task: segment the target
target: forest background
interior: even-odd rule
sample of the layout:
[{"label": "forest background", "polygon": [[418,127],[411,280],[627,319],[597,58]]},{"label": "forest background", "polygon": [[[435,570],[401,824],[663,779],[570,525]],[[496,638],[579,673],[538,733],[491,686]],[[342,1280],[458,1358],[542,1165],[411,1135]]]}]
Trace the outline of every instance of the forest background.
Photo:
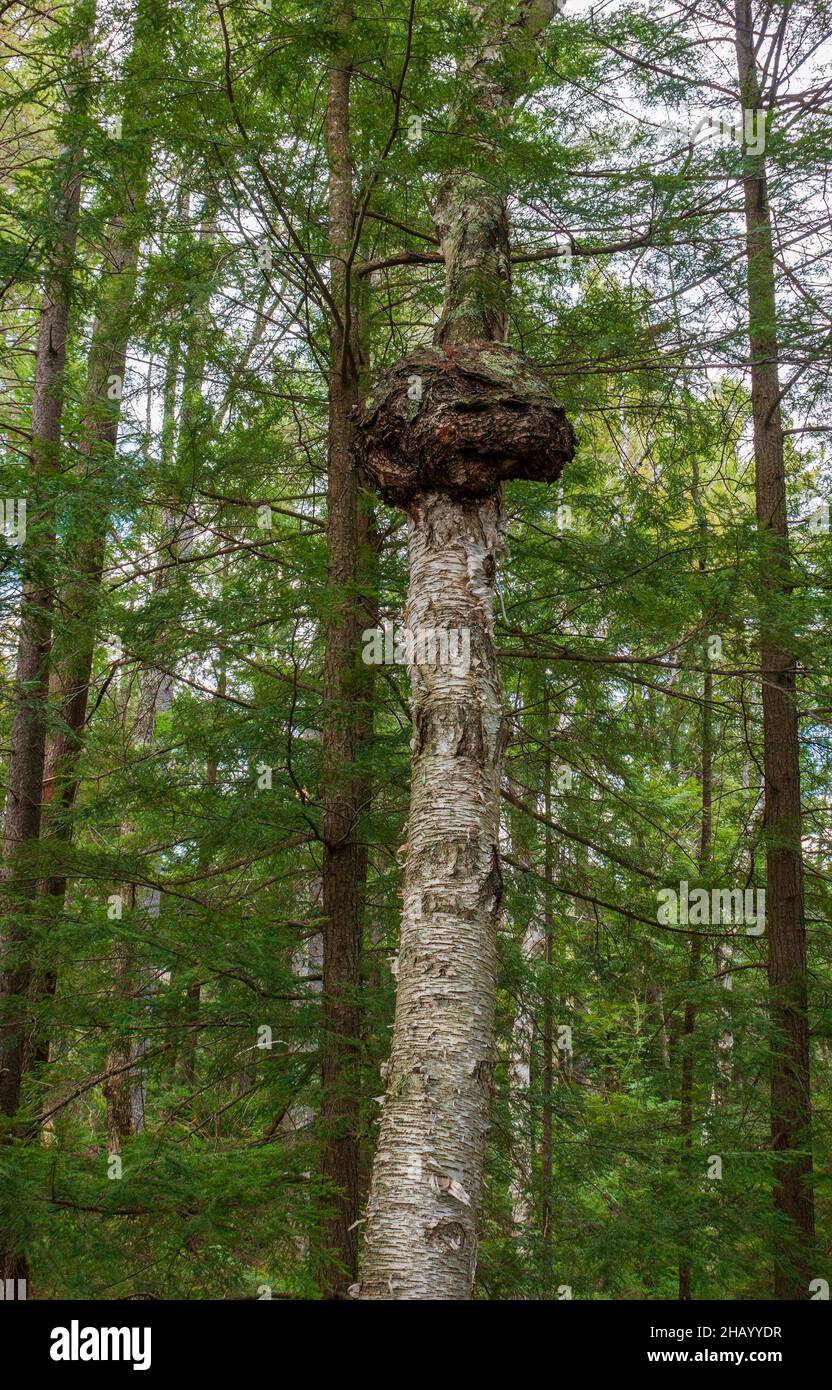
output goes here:
[{"label": "forest background", "polygon": [[[830,789],[829,284],[830,8],[826,2],[566,5],[543,31],[532,64],[482,45],[489,25],[532,7],[397,0],[45,2],[0,4],[0,284],[2,288],[0,742],[6,752],[0,1095],[0,1263],[38,1298],[338,1297],[356,1283],[394,1009],[412,737],[407,666],[363,662],[364,632],[401,623],[407,582],[407,518],[364,488],[352,460],[355,408],[383,369],[429,342],[442,311],[444,259],[433,220],[438,187],[455,178],[472,56],[505,66],[516,92],[510,119],[485,118],[463,158],[507,203],[512,231],[508,341],[536,364],[573,422],[578,448],[557,483],[510,482],[494,622],[509,730],[501,792],[502,905],[497,940],[497,1037],[475,1291],[478,1299],[828,1298],[832,1245],[830,1190]],[[767,890],[766,929],[660,913],[661,892]],[[777,822],[764,818],[766,779],[793,795]]]}]

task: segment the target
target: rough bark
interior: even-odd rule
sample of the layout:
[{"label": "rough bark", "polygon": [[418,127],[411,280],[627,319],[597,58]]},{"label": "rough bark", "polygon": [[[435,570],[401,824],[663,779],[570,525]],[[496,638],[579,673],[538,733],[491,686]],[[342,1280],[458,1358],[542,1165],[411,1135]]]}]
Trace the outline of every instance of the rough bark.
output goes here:
[{"label": "rough bark", "polygon": [[[58,160],[52,221],[56,237],[47,254],[44,290],[39,317],[32,402],[29,499],[30,531],[23,548],[20,629],[14,688],[14,704],[3,833],[2,884],[3,912],[0,934],[0,1115],[13,1120],[18,1111],[31,1030],[27,1004],[32,978],[31,916],[38,886],[31,851],[40,834],[42,787],[46,732],[55,571],[54,491],[59,465],[67,345],[81,194],[83,150],[76,138],[76,120],[87,102],[85,63],[95,14],[88,6],[79,6],[76,16],[82,35],[72,51],[72,66],[63,143]],[[0,1241],[0,1278],[25,1278],[27,1271],[24,1258]]]},{"label": "rough bark", "polygon": [[[745,156],[744,198],[747,254],[747,285],[756,489],[756,516],[762,544],[761,585],[761,654],[767,898],[768,975],[772,1032],[771,1071],[772,1148],[775,1154],[773,1201],[781,1222],[774,1240],[774,1291],[779,1299],[807,1299],[813,1271],[814,1213],[812,1187],[810,1064],[801,834],[801,796],[795,655],[783,634],[782,605],[791,592],[783,431],[780,407],[779,350],[773,243],[765,155]],[[750,0],[735,0],[736,51],[743,110],[759,109],[760,95]]]},{"label": "rough bark", "polygon": [[[77,791],[77,763],[86,715],[89,684],[96,633],[95,616],[103,569],[108,510],[105,505],[94,510],[92,530],[73,551],[73,571],[61,591],[59,606],[65,633],[55,651],[50,690],[62,724],[48,739],[45,762],[43,800],[50,816],[45,835],[65,840],[71,838],[70,815]],[[138,250],[136,245],[117,241],[115,230],[105,253],[108,264],[107,274],[123,280],[124,289],[105,291],[108,300],[94,327],[85,407],[92,416],[79,444],[79,456],[85,460],[95,455],[100,466],[102,447],[114,453],[118,432],[120,411],[106,410],[107,380],[116,373],[123,381],[127,348],[127,317]],[[59,872],[49,878],[44,891],[62,899],[67,877]],[[109,313],[124,317],[124,328],[111,332]]]},{"label": "rough bark", "polygon": [[[39,886],[39,892],[62,908],[66,894],[68,876],[60,861],[62,848],[71,842],[95,645],[99,635],[98,615],[110,512],[108,497],[98,496],[80,542],[73,546],[71,570],[61,589],[57,607],[62,630],[56,636],[51,662],[50,697],[61,721],[47,738],[44,763],[42,841],[49,845],[55,866]],[[107,385],[115,376],[123,383],[139,246],[135,233],[127,231],[121,219],[111,225],[105,250],[105,281],[102,304],[94,324],[85,397],[85,425],[78,449],[80,467],[98,472],[115,453],[120,421],[120,400],[110,400]],[[56,970],[50,963],[35,986],[41,995],[53,995],[57,986]],[[37,1039],[33,1062],[47,1061],[50,1041],[44,1031]]]},{"label": "rough bark", "polygon": [[[99,290],[99,305],[92,333],[78,452],[80,472],[94,478],[106,473],[117,446],[127,354],[150,155],[148,102],[141,95],[147,89],[150,48],[159,44],[159,26],[164,22],[167,0],[141,0],[137,12],[131,52],[124,77],[132,93],[124,108],[122,149],[118,166],[123,182],[119,197],[123,207],[108,222]],[[72,835],[72,811],[77,791],[77,770],[86,716],[110,507],[106,488],[93,501],[85,497],[85,515],[79,524],[80,540],[73,539],[72,562],[58,601],[58,616],[63,631],[56,633],[49,694],[61,721],[49,737],[46,748],[43,791],[44,837],[67,842]],[[62,902],[66,889],[66,876],[58,869],[41,887],[42,892]]]},{"label": "rough bark", "polygon": [[[553,1248],[553,1155],[554,1036],[552,964],[553,960],[554,922],[552,894],[547,887],[544,899],[544,961],[545,967],[542,1054],[541,1215],[542,1260],[545,1299],[552,1298]],[[544,812],[546,823],[544,830],[544,875],[547,885],[554,883],[555,865],[555,846],[551,828],[552,810],[552,777],[551,740],[548,719],[548,698],[543,698],[546,721],[546,747],[544,769]]]},{"label": "rough bark", "polygon": [[[3,885],[7,911],[3,931],[3,1022],[0,1028],[0,1113],[11,1117],[17,1112],[23,1068],[26,1024],[22,1012],[31,976],[31,962],[26,945],[27,913],[38,887],[28,851],[39,836],[54,597],[55,550],[54,489],[59,460],[68,329],[81,193],[82,149],[71,141],[71,121],[85,101],[84,81],[74,78],[67,117],[69,139],[59,154],[53,219],[56,235],[47,259],[44,293],[39,318],[32,403],[30,466],[30,534],[23,551],[23,586],[3,842]],[[87,38],[72,51],[75,65],[84,68]]]},{"label": "rough bark", "polygon": [[367,875],[367,850],[360,831],[369,791],[367,781],[355,768],[362,741],[368,733],[372,669],[360,662],[361,633],[369,623],[361,592],[366,585],[370,535],[370,514],[360,477],[353,466],[354,409],[359,399],[363,333],[360,312],[347,262],[354,229],[353,175],[350,128],[350,32],[353,20],[348,6],[337,3],[333,18],[342,42],[329,73],[326,132],[329,179],[330,292],[341,322],[332,319],[330,334],[327,517],[329,611],[325,623],[323,761],[325,770],[323,820],[323,950],[321,1092],[321,1172],[329,1188],[324,1200],[318,1282],[324,1296],[336,1296],[356,1277],[359,1204],[359,1166],[362,907]]},{"label": "rough bark", "polygon": [[[361,420],[360,459],[381,490],[407,507],[410,526],[410,576],[405,621],[414,637],[419,629],[469,632],[471,662],[431,661],[415,645],[410,670],[413,709],[412,775],[395,1023],[367,1217],[362,1299],[469,1299],[473,1292],[494,1045],[496,925],[500,902],[499,797],[505,730],[493,622],[493,591],[504,521],[501,484],[506,477],[526,476],[525,428],[515,428],[520,442],[514,455],[502,419],[503,402],[486,390],[473,431],[467,400],[471,374],[457,375],[454,356],[511,361],[509,350],[493,348],[505,338],[509,292],[508,216],[497,162],[488,179],[474,167],[455,170],[442,182],[435,221],[446,260],[446,297],[435,340],[450,366],[443,384],[441,355],[429,353],[424,388],[403,409],[400,378],[412,373],[411,361],[392,370]],[[516,81],[535,37],[555,12],[555,3],[529,4],[463,69],[480,114],[512,103]],[[552,481],[572,454],[573,440],[549,397],[559,428],[549,432],[533,476]],[[523,387],[523,363],[517,354],[518,417],[526,420],[535,407]],[[500,441],[494,458],[482,459],[477,443],[486,449],[491,415]],[[470,124],[463,112],[455,130],[461,152],[470,147]],[[409,445],[417,431],[427,468]],[[394,483],[403,476],[407,487],[397,495]]]},{"label": "rough bark", "polygon": [[410,575],[406,619],[409,627],[469,628],[472,663],[467,673],[448,665],[410,666],[413,695],[413,763],[395,1025],[369,1208],[363,1298],[459,1299],[471,1296],[476,1260],[476,1228],[493,1064],[496,924],[501,891],[498,844],[500,768],[505,737],[500,683],[493,634],[493,586],[503,521],[498,499],[463,504],[439,492],[420,497],[410,522]]},{"label": "rough bark", "polygon": [[471,498],[492,496],[505,478],[551,482],[560,472],[551,462],[571,454],[574,443],[572,430],[542,373],[527,359],[504,343],[478,342],[474,344],[425,349],[399,362],[381,376],[365,404],[356,451],[365,473],[385,500],[404,509],[419,494],[436,489]]}]

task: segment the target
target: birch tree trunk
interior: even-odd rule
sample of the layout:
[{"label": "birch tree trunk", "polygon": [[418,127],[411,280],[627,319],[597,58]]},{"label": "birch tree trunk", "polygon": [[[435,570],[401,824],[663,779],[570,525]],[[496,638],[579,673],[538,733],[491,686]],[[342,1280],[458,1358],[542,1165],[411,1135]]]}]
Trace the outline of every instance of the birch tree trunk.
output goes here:
[{"label": "birch tree trunk", "polygon": [[[771,1072],[772,1147],[774,1151],[774,1205],[784,1224],[774,1243],[774,1291],[777,1299],[809,1299],[814,1239],[814,1207],[812,1185],[810,1063],[802,857],[800,756],[796,694],[796,658],[783,639],[782,606],[791,592],[783,431],[780,407],[779,353],[773,241],[765,155],[745,156],[744,188],[757,521],[763,544],[761,575],[761,652],[767,901],[768,975],[772,1031]],[[736,49],[742,109],[757,110],[761,104],[751,0],[735,0]]]},{"label": "birch tree trunk", "polygon": [[[446,292],[435,347],[397,365],[376,385],[362,417],[361,461],[384,497],[408,511],[410,572],[405,623],[412,636],[412,772],[395,1022],[367,1215],[362,1299],[467,1299],[473,1294],[494,1048],[496,930],[501,896],[499,825],[501,766],[506,737],[493,622],[494,585],[504,526],[502,480],[510,476],[554,479],[572,452],[571,430],[525,360],[504,346],[510,291],[509,225],[500,166],[483,171],[474,163],[449,173],[438,192],[435,221],[445,262]],[[483,115],[511,106],[522,83],[523,61],[557,8],[553,0],[515,9],[461,73]],[[471,660],[431,659],[417,639],[425,630],[469,646]],[[455,133],[463,153],[472,128],[461,117]],[[407,386],[419,381],[416,403]],[[505,86],[509,69],[517,86]]]},{"label": "birch tree trunk", "polygon": [[369,1205],[363,1297],[435,1299],[471,1297],[476,1259],[476,1227],[493,1063],[496,923],[502,889],[498,853],[500,769],[505,736],[493,628],[492,595],[502,517],[498,499],[464,505],[438,492],[421,496],[410,531],[410,576],[406,624],[469,630],[473,665],[465,675],[449,666],[432,670],[412,664],[414,749],[395,1024],[386,1095]]}]

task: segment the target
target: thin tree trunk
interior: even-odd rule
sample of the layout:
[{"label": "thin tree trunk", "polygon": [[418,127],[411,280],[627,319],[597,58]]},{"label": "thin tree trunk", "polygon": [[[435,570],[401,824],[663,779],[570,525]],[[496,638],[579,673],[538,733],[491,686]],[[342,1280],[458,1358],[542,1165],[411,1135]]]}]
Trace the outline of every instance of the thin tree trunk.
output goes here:
[{"label": "thin tree trunk", "polygon": [[[201,984],[197,981],[188,986],[185,995],[185,1011],[186,1027],[182,1053],[182,1079],[189,1085],[193,1085],[196,1073],[201,997]],[[224,700],[227,688],[227,667],[224,653],[220,649],[216,694],[213,698],[215,707]],[[216,788],[218,771],[217,751],[212,748],[206,763],[206,787],[212,789]],[[200,853],[199,866],[207,866],[211,859],[206,846]],[[223,563],[223,583],[227,582],[230,566],[228,556]]]},{"label": "thin tree trunk", "polygon": [[[124,210],[109,223],[104,249],[100,302],[92,333],[79,448],[80,468],[97,477],[111,463],[117,444],[141,232],[138,221],[145,199],[150,153],[147,113],[142,107],[140,85],[125,103],[122,128],[125,148],[119,167],[125,173]],[[59,597],[59,616],[66,633],[56,638],[49,692],[62,724],[49,736],[46,748],[43,795],[45,817],[44,837],[68,843],[72,834],[72,811],[78,787],[77,771],[86,718],[93,654],[98,631],[96,622],[110,512],[107,492],[92,504],[85,498],[86,517],[81,526],[81,539],[73,544],[71,570]],[[147,81],[146,66],[151,47],[159,43],[159,26],[166,8],[164,0],[142,0],[138,7],[126,80],[134,82],[140,76]],[[59,869],[42,885],[41,892],[62,902],[66,891],[66,874]]]},{"label": "thin tree trunk", "polygon": [[[107,1072],[112,1074],[102,1087],[107,1107],[107,1132],[110,1152],[121,1153],[125,1141],[139,1129],[144,1113],[144,1083],[138,1071],[141,1046],[129,1031],[114,1038],[108,1058]],[[170,703],[171,680],[146,664],[140,675],[137,713],[131,741],[134,745],[152,742],[157,714]],[[135,947],[116,926],[113,946],[112,987],[114,995],[123,999],[131,999],[144,987],[137,968]],[[162,431],[163,460],[169,461],[174,441],[179,346],[177,341],[172,348],[166,369]],[[132,914],[139,906],[158,916],[159,896],[145,892],[139,900],[132,884],[124,896]],[[171,513],[166,512],[162,530],[176,537],[179,524]],[[163,569],[155,577],[153,587],[155,591],[169,579],[169,571]],[[132,827],[127,823],[120,828],[122,836],[129,834]],[[124,713],[127,718],[129,698],[125,691]]]},{"label": "thin tree trunk", "polygon": [[[697,1013],[695,994],[700,979],[701,937],[694,933],[690,938],[688,978],[689,995],[685,1005],[682,1030],[683,1044],[680,1096],[680,1128],[683,1158],[688,1182],[694,1180],[690,1162],[693,1145],[694,1111],[694,1084],[695,1076],[693,1044]],[[712,820],[713,741],[712,722],[713,678],[711,670],[706,667],[703,682],[701,745],[701,822],[699,856],[699,869],[701,876],[706,873],[711,854]],[[686,1302],[692,1298],[689,1237],[685,1238],[679,1261],[679,1299]]]},{"label": "thin tree trunk", "polygon": [[325,1296],[334,1296],[356,1277],[359,1204],[359,1165],[362,905],[366,886],[368,858],[360,829],[369,792],[367,778],[357,772],[356,762],[370,719],[371,668],[360,663],[361,632],[368,624],[360,590],[366,586],[370,515],[358,473],[353,466],[353,409],[359,399],[359,375],[363,354],[362,327],[346,263],[354,229],[353,175],[350,130],[351,62],[349,48],[353,18],[348,6],[336,3],[334,21],[341,45],[329,73],[326,132],[329,178],[330,291],[341,320],[330,329],[328,486],[327,501],[328,585],[331,607],[325,631],[323,756],[325,772],[323,826],[323,1021],[321,1118],[323,1141],[320,1170],[330,1190],[325,1196],[319,1286]]},{"label": "thin tree trunk", "polygon": [[[107,1126],[110,1151],[119,1154],[126,1139],[141,1131],[144,1121],[145,1081],[140,1062],[147,1044],[131,1030],[117,1036],[110,1050],[107,1067],[108,1077],[102,1088],[107,1102]],[[141,673],[137,711],[132,737],[133,746],[152,745],[157,718],[171,706],[173,684],[170,677],[146,666]],[[138,968],[136,945],[116,928],[112,974],[113,994],[132,1001],[153,988],[153,974]],[[135,885],[130,886],[125,905],[131,914],[128,922],[155,920],[161,911],[159,890],[145,888],[137,895]],[[127,824],[122,827],[122,835],[128,834],[133,827]]]},{"label": "thin tree trunk", "polygon": [[[813,1268],[814,1210],[812,1187],[810,1063],[801,833],[801,797],[795,656],[783,636],[782,609],[791,591],[783,433],[780,405],[779,358],[773,245],[765,155],[745,157],[744,193],[747,252],[747,282],[756,486],[756,514],[763,547],[761,573],[761,652],[767,894],[768,970],[772,1032],[771,1075],[772,1148],[775,1154],[773,1202],[781,1222],[774,1240],[774,1292],[778,1299],[808,1299]],[[754,42],[751,0],[735,0],[735,34],[742,109],[757,110],[761,99]]]},{"label": "thin tree trunk", "polygon": [[[696,993],[700,977],[701,955],[701,937],[694,932],[690,937],[688,979],[688,997],[685,1004],[682,1033],[683,1041],[680,1094],[680,1129],[683,1159],[688,1181],[693,1181],[690,1160],[693,1146],[694,1092],[695,1074],[693,1044],[697,1013]],[[713,824],[713,679],[707,642],[703,655],[704,672],[702,700],[701,749],[701,810],[699,860],[699,872],[703,877],[707,873],[711,855]],[[707,543],[707,513],[701,497],[698,459],[693,461],[692,502],[697,515],[698,531],[703,548]],[[679,1301],[689,1301],[691,1296],[690,1234],[685,1232],[679,1262]],[[702,553],[697,564],[701,573],[706,570],[706,556]]]},{"label": "thin tree trunk", "polygon": [[[512,1147],[512,1176],[509,1187],[513,1222],[521,1240],[532,1231],[538,1214],[535,1208],[534,1170],[536,1153],[533,1097],[534,1093],[535,1052],[539,1033],[533,1000],[526,1001],[521,990],[512,1024],[507,1063],[509,1093],[516,1101],[523,1118],[517,1124],[517,1141]],[[544,937],[537,915],[533,914],[526,925],[521,946],[522,956],[532,971],[544,949]],[[505,830],[505,842],[510,849],[512,857],[516,857],[519,846],[515,841],[515,819],[509,814]],[[519,796],[521,790],[507,777],[507,786]]]},{"label": "thin tree trunk", "polygon": [[[52,222],[57,235],[48,255],[44,293],[39,318],[31,424],[29,534],[23,553],[23,584],[3,840],[2,878],[3,918],[0,933],[0,1115],[13,1119],[18,1111],[31,1029],[27,1004],[32,978],[31,916],[38,883],[31,852],[40,832],[55,572],[55,522],[53,489],[58,477],[69,317],[73,286],[81,192],[83,151],[77,140],[77,121],[87,102],[86,67],[95,11],[84,5],[74,17],[83,34],[71,53],[75,69],[64,124],[64,140],[58,164]],[[0,1241],[0,1278],[26,1278],[26,1261]]]},{"label": "thin tree trunk", "polygon": [[655,1034],[662,1067],[665,1071],[671,1067],[670,1046],[662,987],[658,981],[653,981],[648,984],[646,992],[646,998],[655,1008],[655,1016],[657,1023]]},{"label": "thin tree trunk", "polygon": [[[128,1033],[117,1038],[110,1052],[108,1071],[116,1073],[105,1087],[108,1110],[108,1134],[112,1150],[120,1153],[123,1142],[142,1128],[144,1120],[145,1079],[140,1063],[147,1044]],[[179,437],[175,443],[177,479],[197,470],[205,358],[204,338],[210,298],[210,282],[203,286],[192,307],[183,375]],[[141,671],[133,744],[153,744],[157,717],[171,706],[173,691],[173,678],[155,668],[151,656]],[[132,1000],[154,988],[153,972],[138,969],[134,944],[117,934],[114,953],[113,984],[115,993]],[[177,561],[186,555],[193,541],[195,521],[186,504],[179,515],[167,508],[162,525],[172,560]],[[177,373],[180,350],[178,339],[173,345],[166,375],[162,439],[163,459],[169,460],[174,448]],[[147,921],[158,918],[161,904],[157,890],[144,890],[137,903],[135,891],[131,889],[130,902]],[[200,242],[210,242],[217,230],[216,213],[213,205],[204,208],[200,229]],[[154,591],[175,582],[176,568],[160,570],[154,578]]]}]

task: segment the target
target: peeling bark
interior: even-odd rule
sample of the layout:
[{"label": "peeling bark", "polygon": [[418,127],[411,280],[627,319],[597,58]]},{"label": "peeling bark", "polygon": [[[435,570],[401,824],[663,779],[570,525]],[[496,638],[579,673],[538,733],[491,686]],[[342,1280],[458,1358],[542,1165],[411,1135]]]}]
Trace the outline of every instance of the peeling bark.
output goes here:
[{"label": "peeling bark", "polygon": [[[504,344],[509,292],[509,226],[504,192],[473,170],[456,170],[442,182],[435,219],[446,262],[446,296],[433,350],[416,356],[420,389],[411,392],[414,358],[398,364],[382,378],[359,419],[357,459],[384,496],[407,510],[410,523],[410,577],[405,622],[412,635],[424,629],[470,633],[470,662],[426,662],[415,649],[410,668],[413,711],[412,774],[395,1024],[367,1215],[362,1299],[469,1300],[473,1292],[494,1046],[496,928],[502,887],[499,851],[499,797],[505,730],[493,622],[493,591],[504,524],[502,481],[515,476],[553,481],[574,451],[574,438],[562,412],[531,365]],[[510,105],[517,92],[506,85],[509,72],[515,85],[540,31],[555,13],[554,0],[532,0],[464,68],[480,112]],[[454,132],[463,151],[472,128],[461,115]]]},{"label": "peeling bark", "polygon": [[505,738],[500,681],[493,638],[493,588],[503,520],[498,499],[462,504],[438,492],[421,496],[411,519],[407,625],[471,629],[471,664],[467,673],[450,665],[410,666],[413,695],[413,764],[395,1026],[368,1216],[364,1298],[457,1299],[471,1295],[476,1259],[476,1228],[493,1064],[496,924],[502,890],[498,851],[500,767]]}]

